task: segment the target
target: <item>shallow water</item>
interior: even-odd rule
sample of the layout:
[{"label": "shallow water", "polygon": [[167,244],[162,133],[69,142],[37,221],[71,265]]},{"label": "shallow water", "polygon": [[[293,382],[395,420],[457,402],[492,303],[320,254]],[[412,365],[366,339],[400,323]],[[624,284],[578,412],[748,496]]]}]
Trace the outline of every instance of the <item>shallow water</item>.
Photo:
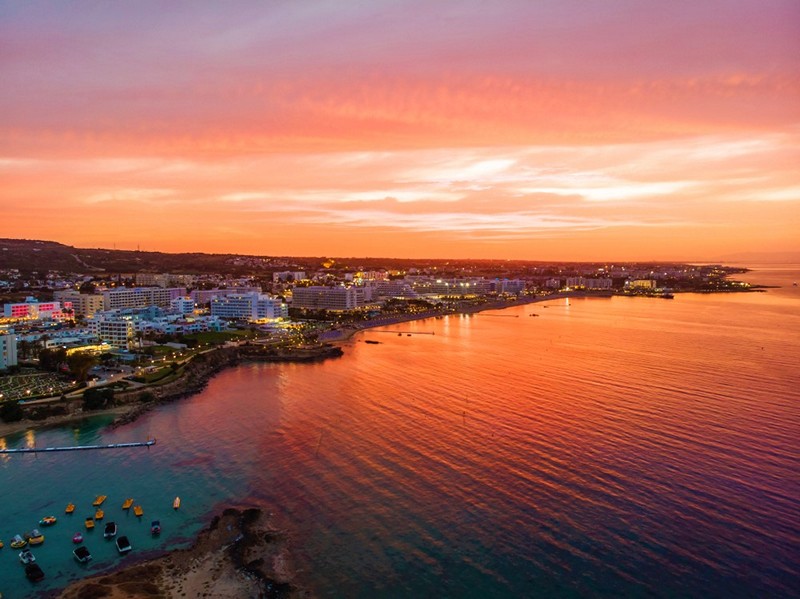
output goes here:
[{"label": "shallow water", "polygon": [[[0,458],[0,539],[31,529],[44,514],[60,516],[37,555],[48,579],[35,587],[26,582],[14,550],[0,549],[0,590],[9,598],[63,585],[87,571],[72,560],[70,537],[80,528],[95,494],[108,494],[107,511],[133,543],[134,554],[120,559],[98,529],[85,541],[96,558],[87,570],[97,572],[156,550],[184,545],[223,505],[258,504],[272,510],[289,533],[298,579],[318,596],[457,597],[546,596],[792,596],[800,586],[800,481],[800,397],[796,371],[800,358],[800,293],[790,282],[800,278],[796,268],[751,273],[750,280],[785,285],[763,294],[679,295],[673,300],[630,298],[555,301],[466,317],[454,316],[398,325],[393,330],[435,335],[366,332],[349,342],[343,358],[312,365],[247,365],[219,374],[200,395],[162,408],[119,430],[103,431],[101,418],[77,427],[6,438],[8,446],[132,441],[157,436],[154,448]],[[131,495],[146,509],[142,521],[123,513],[119,505]],[[148,535],[151,518],[160,518],[165,530],[157,541]],[[72,518],[62,513],[69,500],[80,506]],[[180,511],[170,509],[176,494],[184,499]]]}]

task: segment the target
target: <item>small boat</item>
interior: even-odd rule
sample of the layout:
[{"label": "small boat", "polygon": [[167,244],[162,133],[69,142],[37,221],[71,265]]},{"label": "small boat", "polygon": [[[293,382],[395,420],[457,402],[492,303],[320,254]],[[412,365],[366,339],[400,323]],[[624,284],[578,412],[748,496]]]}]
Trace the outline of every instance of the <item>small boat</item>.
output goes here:
[{"label": "small boat", "polygon": [[81,563],[85,563],[89,562],[92,558],[90,551],[85,546],[81,545],[73,550],[73,554],[76,560]]},{"label": "small boat", "polygon": [[57,522],[57,518],[54,516],[46,516],[40,520],[39,523],[42,526],[49,526],[53,525]]},{"label": "small boat", "polygon": [[143,509],[140,505],[136,505],[133,509],[135,516],[140,517],[143,515]]},{"label": "small boat", "polygon": [[27,540],[21,536],[17,534],[12,539],[10,542],[10,547],[13,549],[21,549],[27,545]]},{"label": "small boat", "polygon": [[95,513],[94,518],[96,520],[102,520],[104,517],[104,512],[102,509],[98,508]]},{"label": "small boat", "polygon": [[104,531],[104,538],[112,538],[117,535],[117,525],[113,522],[109,522],[105,524]]},{"label": "small boat", "polygon": [[181,501],[180,497],[176,497],[173,502],[173,507],[175,510],[179,509],[180,505],[181,505]]},{"label": "small boat", "polygon": [[83,539],[83,535],[79,532],[78,532],[73,535],[72,539],[73,543],[78,544],[82,543]]},{"label": "small boat", "polygon": [[45,576],[43,570],[35,563],[30,563],[25,566],[25,572],[26,576],[30,581],[35,582],[42,580]]},{"label": "small boat", "polygon": [[103,502],[107,499],[107,495],[98,495],[94,501],[92,505],[95,507],[101,506]]},{"label": "small boat", "polygon": [[116,540],[116,545],[119,553],[124,554],[131,551],[132,547],[127,537],[125,536],[119,536]]},{"label": "small boat", "polygon": [[151,534],[154,536],[160,535],[161,530],[160,520],[153,520],[151,523]]},{"label": "small boat", "polygon": [[65,513],[68,514],[69,514],[73,513],[75,509],[75,505],[72,503],[68,503],[65,509]]},{"label": "small boat", "polygon": [[22,564],[27,564],[32,563],[36,561],[36,559],[32,552],[28,549],[23,549],[19,554],[19,559]]},{"label": "small boat", "polygon": [[2,541],[0,539],[0,549],[2,549],[4,545]]},{"label": "small boat", "polygon": [[93,517],[90,516],[85,519],[85,525],[86,529],[91,529],[95,527],[95,523]]},{"label": "small boat", "polygon": [[38,545],[43,543],[45,539],[44,535],[37,529],[33,529],[30,533],[26,533],[25,537],[26,537],[29,545]]},{"label": "small boat", "polygon": [[133,504],[134,500],[133,498],[129,498],[124,501],[124,502],[122,506],[122,509],[126,510],[131,508]]}]

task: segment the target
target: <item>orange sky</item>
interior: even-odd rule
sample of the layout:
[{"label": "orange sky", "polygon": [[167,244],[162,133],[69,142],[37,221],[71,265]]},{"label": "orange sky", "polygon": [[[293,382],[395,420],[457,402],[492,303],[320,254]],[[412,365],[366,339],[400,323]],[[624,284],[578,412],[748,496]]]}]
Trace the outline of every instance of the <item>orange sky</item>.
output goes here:
[{"label": "orange sky", "polygon": [[650,259],[713,260],[741,252],[800,252],[800,5],[793,1],[733,0],[690,3],[560,0],[352,2],[287,0],[270,2],[192,2],[160,3],[29,2],[0,4],[0,236],[48,239],[79,246],[288,255],[505,258],[556,260]]}]

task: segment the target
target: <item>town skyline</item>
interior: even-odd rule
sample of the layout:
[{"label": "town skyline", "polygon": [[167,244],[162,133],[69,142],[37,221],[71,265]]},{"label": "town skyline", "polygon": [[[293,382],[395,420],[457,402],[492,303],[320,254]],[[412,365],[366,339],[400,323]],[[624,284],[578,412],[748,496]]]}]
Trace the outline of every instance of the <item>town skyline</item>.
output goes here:
[{"label": "town skyline", "polygon": [[51,240],[83,248],[262,255],[571,261],[741,261],[758,254],[794,260],[800,251],[800,179],[796,167],[800,153],[800,19],[794,2],[741,0],[690,6],[614,2],[591,8],[577,2],[535,4],[510,0],[499,3],[377,3],[357,8],[326,2],[160,5],[145,2],[128,6],[28,3],[0,8],[0,73],[6,83],[0,97],[0,171],[5,183],[0,193],[4,237]]}]

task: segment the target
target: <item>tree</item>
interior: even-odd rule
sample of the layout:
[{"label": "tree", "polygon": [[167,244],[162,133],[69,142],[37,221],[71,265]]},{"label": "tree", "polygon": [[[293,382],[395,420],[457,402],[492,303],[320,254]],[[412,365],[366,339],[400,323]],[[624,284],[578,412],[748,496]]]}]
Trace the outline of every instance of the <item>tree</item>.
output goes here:
[{"label": "tree", "polygon": [[11,400],[0,403],[0,419],[7,423],[14,422],[21,420],[23,416],[23,411],[18,400]]},{"label": "tree", "polygon": [[96,388],[90,388],[85,391],[83,397],[83,407],[87,410],[97,410],[109,407],[114,404],[114,393],[113,389],[107,388],[100,389]]},{"label": "tree", "polygon": [[96,356],[89,352],[84,351],[80,352],[75,352],[67,356],[67,363],[71,373],[73,374],[78,381],[85,381],[89,371],[98,361]]},{"label": "tree", "polygon": [[39,360],[41,368],[48,371],[57,371],[60,364],[62,364],[67,358],[65,348],[46,348],[39,351]]}]

